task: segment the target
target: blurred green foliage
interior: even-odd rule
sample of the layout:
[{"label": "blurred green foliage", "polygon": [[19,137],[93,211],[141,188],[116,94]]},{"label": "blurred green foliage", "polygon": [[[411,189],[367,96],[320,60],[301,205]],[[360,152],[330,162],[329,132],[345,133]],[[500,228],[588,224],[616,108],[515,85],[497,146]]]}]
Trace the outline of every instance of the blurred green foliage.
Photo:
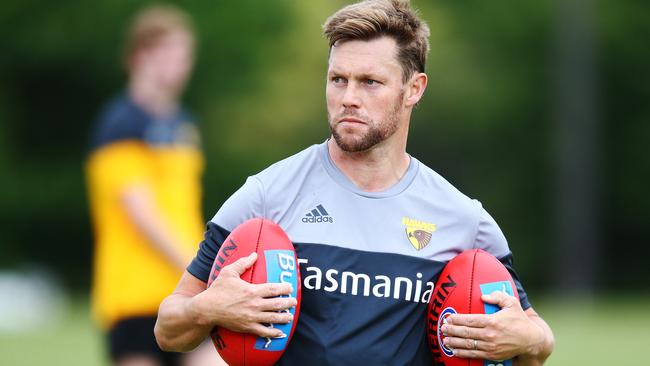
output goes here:
[{"label": "blurred green foliage", "polygon": [[[534,289],[553,288],[549,264],[557,250],[552,238],[553,154],[553,44],[556,1],[413,1],[432,28],[431,51],[428,63],[429,87],[413,118],[408,150],[470,196],[479,198],[507,235],[525,284]],[[50,3],[27,0],[2,2],[0,6],[0,173],[1,267],[15,267],[24,262],[42,263],[60,271],[71,287],[84,289],[89,282],[92,241],[82,172],[90,126],[102,104],[125,87],[120,55],[124,28],[135,11],[146,2],[119,0],[96,2],[66,0]],[[346,1],[315,1],[266,0],[210,1],[188,0],[177,2],[193,15],[199,35],[198,63],[185,100],[200,121],[208,163],[204,181],[206,221],[245,179],[275,161],[327,138],[324,80],[328,45],[321,35],[320,24]],[[650,215],[650,199],[644,192],[650,178],[650,155],[646,150],[650,137],[650,53],[645,36],[650,32],[650,13],[646,2],[639,0],[603,0],[596,3],[597,25],[598,114],[601,118],[599,172],[602,216],[597,229],[604,240],[599,286],[603,289],[649,289],[650,268],[642,261],[650,252],[644,230]],[[609,268],[626,268],[613,279]]]}]

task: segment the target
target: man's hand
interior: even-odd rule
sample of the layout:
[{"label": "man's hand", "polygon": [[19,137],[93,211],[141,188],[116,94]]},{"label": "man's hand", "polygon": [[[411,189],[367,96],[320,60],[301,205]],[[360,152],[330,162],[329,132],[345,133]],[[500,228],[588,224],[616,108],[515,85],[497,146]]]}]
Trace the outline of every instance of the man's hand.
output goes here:
[{"label": "man's hand", "polygon": [[274,323],[283,324],[292,321],[292,315],[287,312],[277,312],[296,306],[297,302],[294,297],[277,297],[292,293],[291,285],[278,283],[260,284],[250,284],[239,277],[257,261],[257,254],[253,253],[247,257],[244,257],[223,268],[217,278],[208,289],[195,296],[188,304],[188,310],[199,324],[203,324],[223,327],[233,331],[255,334],[262,337],[277,338],[287,337],[280,330],[262,325],[262,323]]},{"label": "man's hand", "polygon": [[473,358],[493,360],[497,361],[513,358],[520,355],[535,355],[545,346],[545,331],[524,312],[516,298],[500,291],[480,297],[484,302],[498,305],[502,309],[496,313],[488,315],[480,314],[453,314],[446,319],[447,323],[441,329],[445,337],[444,344],[452,348],[455,356],[463,358]]}]

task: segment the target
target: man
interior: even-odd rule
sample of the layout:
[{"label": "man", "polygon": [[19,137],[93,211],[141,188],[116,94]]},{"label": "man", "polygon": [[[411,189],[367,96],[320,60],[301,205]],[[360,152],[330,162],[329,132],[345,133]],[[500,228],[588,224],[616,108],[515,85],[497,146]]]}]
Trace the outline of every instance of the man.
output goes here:
[{"label": "man", "polygon": [[[179,354],[163,353],[156,344],[153,329],[159,304],[173,289],[179,276],[194,256],[196,243],[202,236],[203,219],[200,210],[200,180],[204,162],[199,148],[197,130],[189,115],[182,109],[179,100],[193,65],[194,35],[188,16],[176,8],[165,6],[155,6],[143,10],[135,19],[128,32],[124,58],[129,77],[127,91],[111,102],[101,114],[95,127],[91,151],[86,166],[92,217],[95,229],[95,261],[92,294],[93,312],[101,328],[107,331],[110,356],[115,365],[178,365]],[[213,360],[218,357],[210,345],[206,352],[210,352]]]},{"label": "man", "polygon": [[[188,350],[216,326],[272,338],[284,336],[277,330],[260,324],[289,322],[290,315],[276,312],[295,305],[295,299],[278,297],[291,291],[286,284],[247,284],[238,277],[257,260],[254,254],[225,267],[209,289],[204,288],[214,256],[230,231],[247,219],[261,216],[277,222],[288,234],[297,249],[303,281],[301,315],[293,338],[279,364],[285,365],[430,365],[432,361],[425,338],[425,311],[435,280],[446,263],[463,250],[479,247],[497,256],[512,272],[512,257],[500,228],[478,202],[466,197],[433,171],[405,152],[411,112],[425,91],[428,77],[424,72],[430,30],[411,9],[407,0],[366,1],[343,8],[329,18],[323,28],[330,45],[326,97],[332,138],[275,164],[251,178],[225,202],[210,223],[199,253],[173,293],[161,305],[155,333],[162,348]],[[553,348],[553,333],[532,308],[515,274],[521,301],[501,293],[482,298],[504,308],[495,315],[452,315],[445,329],[447,342],[457,356],[500,360],[515,357],[519,365],[541,365]]]}]

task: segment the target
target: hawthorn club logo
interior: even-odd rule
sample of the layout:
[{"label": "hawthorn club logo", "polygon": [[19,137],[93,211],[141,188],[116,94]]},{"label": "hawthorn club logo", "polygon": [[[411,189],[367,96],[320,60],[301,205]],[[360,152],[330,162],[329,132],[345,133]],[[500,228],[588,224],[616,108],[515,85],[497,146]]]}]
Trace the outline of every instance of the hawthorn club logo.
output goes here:
[{"label": "hawthorn club logo", "polygon": [[412,245],[416,250],[420,250],[428,245],[432,237],[432,233],[436,231],[436,225],[434,224],[406,217],[402,218],[402,223],[405,227],[407,238]]}]

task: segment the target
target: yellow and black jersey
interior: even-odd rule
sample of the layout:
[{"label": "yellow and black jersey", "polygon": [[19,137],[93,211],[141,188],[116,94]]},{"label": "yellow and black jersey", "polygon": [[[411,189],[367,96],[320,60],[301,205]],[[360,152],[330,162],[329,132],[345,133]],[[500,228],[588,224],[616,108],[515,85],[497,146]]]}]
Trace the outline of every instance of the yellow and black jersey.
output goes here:
[{"label": "yellow and black jersey", "polygon": [[180,240],[180,248],[190,259],[202,237],[203,223],[200,206],[201,194],[200,181],[204,163],[200,149],[198,131],[188,114],[182,111],[166,119],[155,118],[137,105],[127,95],[115,98],[100,115],[95,127],[91,150],[85,167],[95,238],[93,292],[93,312],[102,327],[110,327],[116,320],[131,316],[155,315],[162,299],[173,291],[181,272],[156,251],[129,219],[121,202],[121,196],[127,187],[135,185],[145,185],[150,187],[161,214]]}]

